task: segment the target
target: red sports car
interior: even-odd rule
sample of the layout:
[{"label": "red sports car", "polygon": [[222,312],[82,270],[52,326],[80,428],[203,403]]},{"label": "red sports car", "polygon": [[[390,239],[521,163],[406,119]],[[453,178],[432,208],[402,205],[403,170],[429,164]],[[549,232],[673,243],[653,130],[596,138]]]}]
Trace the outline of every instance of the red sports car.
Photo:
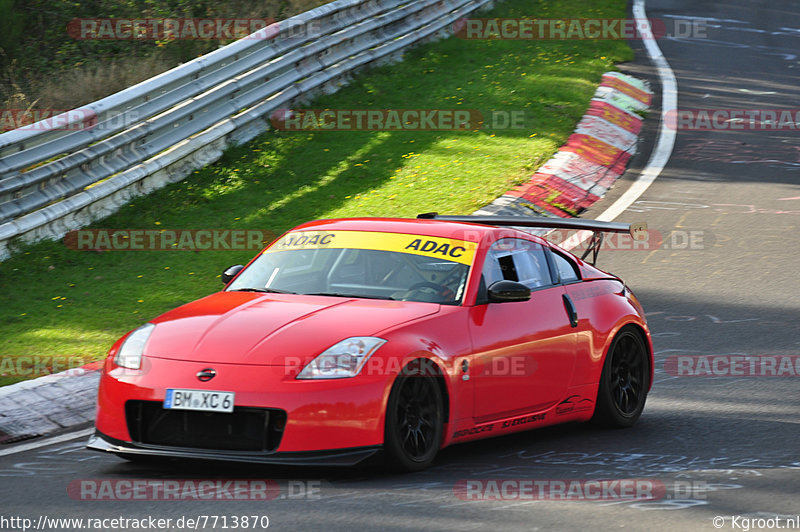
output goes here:
[{"label": "red sports car", "polygon": [[641,415],[653,376],[652,344],[642,307],[624,281],[517,227],[556,227],[594,231],[591,249],[596,253],[603,231],[631,232],[636,238],[641,227],[576,219],[457,216],[429,214],[413,219],[344,219],[315,221],[298,226],[281,236],[245,266],[232,266],[223,274],[224,290],[168,312],[123,336],[109,351],[100,381],[95,434],[87,446],[132,459],[156,456],[286,464],[351,465],[381,453],[389,466],[402,470],[419,470],[431,464],[439,449],[451,444],[571,421],[593,421],[610,426],[632,426]]}]

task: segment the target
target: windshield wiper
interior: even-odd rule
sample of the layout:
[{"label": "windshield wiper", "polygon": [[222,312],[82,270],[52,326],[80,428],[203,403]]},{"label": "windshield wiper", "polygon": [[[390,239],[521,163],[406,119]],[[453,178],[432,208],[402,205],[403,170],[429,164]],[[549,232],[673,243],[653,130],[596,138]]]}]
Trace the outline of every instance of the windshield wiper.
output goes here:
[{"label": "windshield wiper", "polygon": [[230,290],[229,291],[239,291],[254,292],[267,293],[290,294],[298,294],[295,292],[284,290],[269,288],[260,288],[248,287],[246,288],[241,288]]},{"label": "windshield wiper", "polygon": [[388,296],[364,295],[365,294],[349,294],[345,293],[325,292],[319,292],[317,293],[312,293],[304,294],[302,295],[325,296],[339,297],[356,298],[366,299],[387,300],[396,300],[392,297]]}]

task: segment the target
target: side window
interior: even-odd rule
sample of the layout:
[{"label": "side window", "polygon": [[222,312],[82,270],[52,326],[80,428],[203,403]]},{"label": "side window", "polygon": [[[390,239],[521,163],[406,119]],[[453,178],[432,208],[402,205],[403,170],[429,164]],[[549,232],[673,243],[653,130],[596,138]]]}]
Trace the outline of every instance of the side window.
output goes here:
[{"label": "side window", "polygon": [[532,289],[553,284],[546,259],[544,249],[539,245],[531,242],[523,241],[528,245],[528,249],[524,252],[513,255],[519,274],[519,281]]},{"label": "side window", "polygon": [[507,238],[496,241],[489,251],[484,265],[483,276],[486,287],[500,280],[508,280],[520,282],[532,289],[552,284],[552,281],[545,256],[545,252],[541,245],[534,242],[520,239]]},{"label": "side window", "polygon": [[490,286],[495,282],[504,279],[504,273],[499,261],[498,255],[495,249],[491,248],[487,255],[483,270],[483,277],[486,287]]},{"label": "side window", "polygon": [[575,265],[568,259],[554,250],[551,255],[554,261],[560,280],[560,282],[565,283],[573,282],[579,280],[579,277]]}]

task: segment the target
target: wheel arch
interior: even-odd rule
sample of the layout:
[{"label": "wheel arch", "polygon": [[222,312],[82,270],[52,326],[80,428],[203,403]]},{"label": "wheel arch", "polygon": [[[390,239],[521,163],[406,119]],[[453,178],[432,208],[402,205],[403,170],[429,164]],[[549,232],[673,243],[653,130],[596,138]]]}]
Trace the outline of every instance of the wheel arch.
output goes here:
[{"label": "wheel arch", "polygon": [[[391,470],[404,472],[421,471],[430,465],[441,448],[448,430],[450,403],[447,383],[443,369],[436,359],[427,353],[416,353],[405,359],[400,369],[389,381],[387,400],[384,410],[383,422],[385,463]],[[409,385],[410,380],[427,380],[422,396],[432,400],[435,407],[432,411],[418,405],[422,404],[431,405],[429,401],[410,401],[405,408],[398,408],[402,390]],[[411,411],[410,422],[407,418],[409,407]],[[401,414],[400,410],[405,410],[405,414]]]},{"label": "wheel arch", "polygon": [[[594,410],[589,421],[598,426],[613,428],[631,427],[636,423],[644,409],[647,395],[651,388],[654,373],[653,352],[652,346],[645,326],[635,321],[626,321],[616,328],[610,338],[602,360],[602,368],[597,388],[597,397]],[[647,379],[647,386],[641,388],[633,394],[637,403],[634,410],[629,410],[630,391],[629,376],[622,377],[618,386],[624,385],[627,391],[621,392],[618,400],[622,400],[623,394],[625,399],[624,411],[613,396],[615,387],[611,382],[610,372],[607,377],[607,371],[611,371],[612,360],[610,358],[617,344],[625,336],[638,338],[644,351],[642,355],[648,366],[647,371],[641,376],[642,380]]]},{"label": "wheel arch", "polygon": [[612,333],[608,335],[609,340],[604,348],[602,359],[600,361],[600,368],[604,367],[606,360],[615,341],[619,334],[625,329],[632,329],[639,335],[644,345],[647,352],[649,363],[649,383],[648,390],[652,388],[652,383],[654,376],[654,352],[651,339],[648,333],[643,325],[637,321],[630,320],[621,323],[614,329]]},{"label": "wheel arch", "polygon": [[421,365],[425,375],[433,377],[440,391],[443,402],[444,423],[448,423],[451,416],[451,395],[444,368],[442,362],[434,355],[430,353],[414,353],[405,360],[400,371],[392,377],[389,383],[388,390],[384,404],[388,404],[388,395],[393,387],[398,377],[405,371],[415,365]]},{"label": "wheel arch", "polygon": [[654,373],[654,367],[655,363],[654,358],[654,354],[652,342],[650,336],[645,329],[640,323],[631,321],[627,323],[620,328],[618,332],[627,327],[631,328],[639,334],[647,352],[649,363],[649,374],[648,391],[652,388]]}]

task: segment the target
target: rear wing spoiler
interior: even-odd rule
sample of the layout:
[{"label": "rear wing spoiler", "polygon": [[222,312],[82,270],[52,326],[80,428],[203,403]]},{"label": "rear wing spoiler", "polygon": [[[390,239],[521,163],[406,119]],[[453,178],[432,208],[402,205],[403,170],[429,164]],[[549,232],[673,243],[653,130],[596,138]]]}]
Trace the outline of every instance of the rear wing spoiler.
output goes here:
[{"label": "rear wing spoiler", "polygon": [[630,224],[617,222],[608,222],[575,218],[528,217],[516,216],[487,216],[465,215],[440,215],[435,212],[418,214],[417,219],[427,219],[498,226],[584,230],[593,232],[588,246],[581,257],[582,260],[592,253],[591,265],[596,263],[598,253],[603,241],[604,233],[608,232],[619,233],[629,233],[634,240],[644,240],[648,239],[647,224],[643,222]]}]

